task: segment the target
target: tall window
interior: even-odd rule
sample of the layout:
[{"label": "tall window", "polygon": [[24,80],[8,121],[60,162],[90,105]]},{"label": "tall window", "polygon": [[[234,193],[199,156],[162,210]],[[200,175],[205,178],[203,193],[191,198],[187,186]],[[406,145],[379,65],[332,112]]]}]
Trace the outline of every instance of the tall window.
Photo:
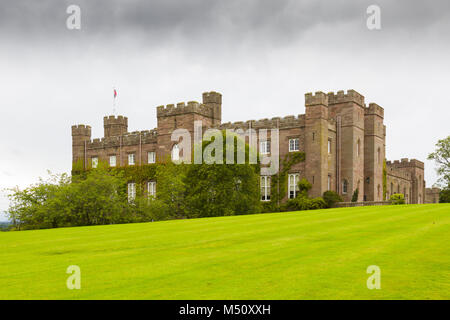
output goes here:
[{"label": "tall window", "polygon": [[148,152],[148,162],[149,164],[154,163],[155,163],[156,157],[156,156],[155,152],[151,151],[152,152]]},{"label": "tall window", "polygon": [[92,157],[91,162],[92,160],[92,168],[97,168],[98,166],[98,157]]},{"label": "tall window", "polygon": [[331,175],[328,175],[327,188],[327,190],[331,190]]},{"label": "tall window", "polygon": [[178,144],[175,144],[172,149],[172,161],[179,161],[180,159],[180,152]]},{"label": "tall window", "polygon": [[293,174],[289,174],[288,177],[288,195],[289,199],[291,199],[295,198],[299,189],[298,185],[299,179],[299,174],[297,173]]},{"label": "tall window", "polygon": [[156,183],[155,181],[151,181],[147,183],[148,197],[151,198],[155,198],[156,196]]},{"label": "tall window", "polygon": [[359,139],[358,139],[356,147],[357,148],[356,153],[357,153],[357,157],[361,156],[360,155],[360,152],[361,144]]},{"label": "tall window", "polygon": [[378,148],[377,153],[377,162],[378,164],[381,163],[381,152],[380,148]]},{"label": "tall window", "polygon": [[110,167],[116,167],[117,163],[116,162],[116,156],[114,155],[109,157],[109,161]]},{"label": "tall window", "polygon": [[390,188],[391,190],[390,191],[391,195],[394,194],[394,186],[392,182]]},{"label": "tall window", "polygon": [[378,200],[380,197],[380,190],[381,188],[379,184],[377,187],[377,194]]},{"label": "tall window", "polygon": [[343,194],[347,194],[348,192],[348,181],[345,179],[344,178],[342,185],[342,190]]},{"label": "tall window", "polygon": [[328,139],[328,154],[331,154],[332,152],[332,143],[331,139]]},{"label": "tall window", "polygon": [[270,152],[270,141],[261,141],[260,144],[260,154],[269,154]]},{"label": "tall window", "polygon": [[271,187],[271,177],[269,176],[261,176],[261,184],[260,182],[261,188],[261,201],[270,201]]},{"label": "tall window", "polygon": [[293,139],[289,139],[289,152],[292,152],[299,151],[299,139],[297,138],[291,138]]},{"label": "tall window", "polygon": [[133,152],[132,154],[128,154],[128,165],[135,165],[135,155]]},{"label": "tall window", "polygon": [[133,181],[133,183],[128,183],[128,200],[129,202],[133,202],[135,200],[136,196],[136,185]]}]

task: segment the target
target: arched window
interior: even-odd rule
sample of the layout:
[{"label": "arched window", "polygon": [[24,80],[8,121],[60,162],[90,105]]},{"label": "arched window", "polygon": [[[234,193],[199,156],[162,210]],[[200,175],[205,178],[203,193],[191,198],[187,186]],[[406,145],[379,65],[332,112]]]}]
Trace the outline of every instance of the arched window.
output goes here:
[{"label": "arched window", "polygon": [[345,179],[344,178],[342,185],[342,191],[345,195],[348,191],[348,181]]},{"label": "arched window", "polygon": [[377,187],[377,197],[380,198],[380,188],[381,188],[379,184]]},{"label": "arched window", "polygon": [[394,186],[392,182],[391,183],[391,193],[390,191],[391,195],[394,193]]},{"label": "arched window", "polygon": [[179,161],[180,159],[180,152],[178,144],[175,144],[172,149],[172,155],[171,153],[172,161]]}]

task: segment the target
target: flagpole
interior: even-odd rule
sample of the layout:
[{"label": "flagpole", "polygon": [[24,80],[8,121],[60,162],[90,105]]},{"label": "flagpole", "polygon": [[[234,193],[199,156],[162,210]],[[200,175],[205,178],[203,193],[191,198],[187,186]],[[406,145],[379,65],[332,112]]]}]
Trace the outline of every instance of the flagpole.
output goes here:
[{"label": "flagpole", "polygon": [[117,116],[116,103],[116,96],[117,96],[116,92],[116,88],[114,86],[113,88],[113,115],[116,116]]}]

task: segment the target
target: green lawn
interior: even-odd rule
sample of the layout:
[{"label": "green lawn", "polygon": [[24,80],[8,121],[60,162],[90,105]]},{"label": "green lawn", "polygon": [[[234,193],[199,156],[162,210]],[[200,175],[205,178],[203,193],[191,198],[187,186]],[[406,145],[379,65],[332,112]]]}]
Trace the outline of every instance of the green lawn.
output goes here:
[{"label": "green lawn", "polygon": [[[139,224],[115,225],[0,233],[0,299],[450,299],[450,204],[433,205],[417,205],[349,208],[171,221]],[[78,265],[81,269],[81,290],[69,290],[66,286],[66,270],[69,265]],[[381,290],[369,290],[365,284],[369,275],[365,271],[370,264],[381,268]]]}]

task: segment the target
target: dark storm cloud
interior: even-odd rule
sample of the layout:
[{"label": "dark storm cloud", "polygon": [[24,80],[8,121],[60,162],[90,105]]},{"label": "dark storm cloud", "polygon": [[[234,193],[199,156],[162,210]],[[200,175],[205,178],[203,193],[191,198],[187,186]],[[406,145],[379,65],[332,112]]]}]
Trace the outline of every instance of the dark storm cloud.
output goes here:
[{"label": "dark storm cloud", "polygon": [[208,42],[253,38],[259,40],[287,42],[316,26],[355,23],[361,27],[354,34],[364,33],[366,9],[370,4],[378,4],[382,9],[383,28],[393,30],[415,30],[428,27],[440,22],[447,23],[450,11],[450,0],[424,1],[390,1],[386,0],[378,1],[369,0],[347,1],[342,0],[328,1],[306,0],[174,0],[133,1],[117,0],[80,1],[72,0],[67,1],[51,0],[38,1],[32,0],[1,1],[0,8],[0,34],[4,38],[17,40],[37,37],[51,42],[56,37],[64,37],[69,31],[64,27],[67,16],[66,9],[69,4],[78,4],[82,10],[82,35],[87,37],[94,36],[106,41],[122,36],[132,38],[137,41],[156,39],[163,40],[178,37],[191,41],[202,39]]}]

